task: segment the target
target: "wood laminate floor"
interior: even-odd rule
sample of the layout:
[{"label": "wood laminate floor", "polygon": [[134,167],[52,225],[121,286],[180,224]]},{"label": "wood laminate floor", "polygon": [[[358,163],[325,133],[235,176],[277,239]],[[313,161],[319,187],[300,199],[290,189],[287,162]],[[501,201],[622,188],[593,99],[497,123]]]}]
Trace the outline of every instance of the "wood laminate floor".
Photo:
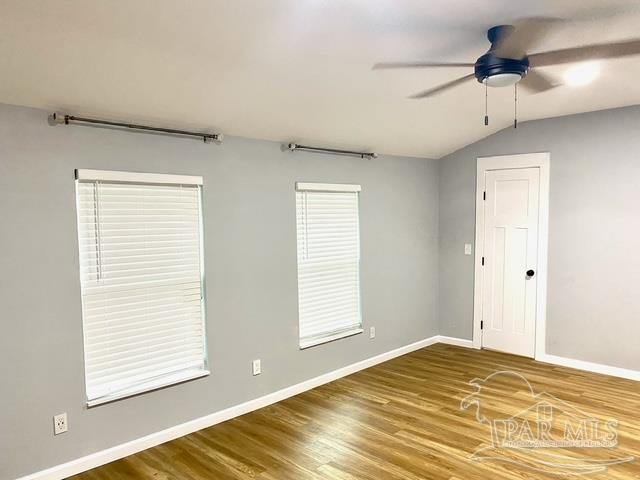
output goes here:
[{"label": "wood laminate floor", "polygon": [[[541,363],[510,355],[437,344],[344,378],[265,408],[178,439],[73,477],[77,480],[153,479],[157,480],[236,479],[276,480],[378,480],[407,479],[412,480],[541,479],[580,478],[617,480],[640,479],[640,383]],[[485,422],[512,420],[519,427],[513,439],[548,438],[536,433],[535,411],[553,416],[551,438],[559,438],[561,421],[572,423],[571,438],[604,438],[609,431],[599,423],[600,430],[594,434],[594,418],[601,421],[617,420],[618,447],[612,448],[497,448],[492,448],[491,427]],[[476,387],[468,383],[474,379],[484,379],[498,371],[514,371],[526,377],[534,391],[515,373],[497,373]],[[589,430],[580,430],[581,417],[589,418]],[[603,470],[603,465],[613,461],[622,461]],[[531,434],[523,428],[525,422],[533,428]],[[581,473],[579,477],[566,477],[572,473]],[[471,459],[474,452],[483,459]],[[628,457],[639,457],[628,463]]]}]

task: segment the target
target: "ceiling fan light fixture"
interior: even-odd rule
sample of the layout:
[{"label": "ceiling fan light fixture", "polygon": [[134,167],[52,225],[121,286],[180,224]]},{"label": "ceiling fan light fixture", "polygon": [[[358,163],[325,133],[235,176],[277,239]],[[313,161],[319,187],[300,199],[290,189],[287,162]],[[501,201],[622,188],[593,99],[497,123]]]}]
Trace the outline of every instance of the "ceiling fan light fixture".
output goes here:
[{"label": "ceiling fan light fixture", "polygon": [[602,60],[634,56],[640,56],[640,38],[606,43],[583,45],[529,54],[531,47],[545,35],[552,25],[557,25],[561,19],[544,17],[530,17],[517,20],[515,25],[498,25],[489,29],[487,35],[491,45],[488,51],[477,59],[475,63],[431,61],[424,62],[397,62],[377,64],[373,68],[404,68],[469,67],[473,65],[473,72],[411,96],[408,98],[421,99],[432,97],[458,86],[474,78],[486,87],[504,87],[515,86],[523,79],[522,86],[529,92],[535,94],[549,91],[561,84],[536,69],[543,67],[571,64],[576,66],[565,71],[565,83],[571,86],[580,86],[588,84],[597,78],[600,69],[599,65],[592,62],[575,65],[578,61],[592,60]]},{"label": "ceiling fan light fixture", "polygon": [[574,87],[586,86],[594,81],[600,75],[600,64],[596,62],[579,63],[571,67],[564,73],[564,80],[567,85]]},{"label": "ceiling fan light fixture", "polygon": [[514,85],[522,79],[522,75],[518,73],[500,73],[483,78],[483,83],[490,87],[505,87]]}]

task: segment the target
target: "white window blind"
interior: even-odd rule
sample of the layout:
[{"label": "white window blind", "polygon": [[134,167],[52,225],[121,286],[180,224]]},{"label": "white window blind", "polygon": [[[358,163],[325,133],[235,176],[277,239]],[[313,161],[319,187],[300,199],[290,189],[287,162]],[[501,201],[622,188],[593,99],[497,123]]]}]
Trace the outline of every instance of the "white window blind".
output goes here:
[{"label": "white window blind", "polygon": [[77,209],[80,258],[86,385],[89,406],[208,374],[205,344],[200,190],[201,178],[170,175],[140,174],[77,170]]},{"label": "white window blind", "polygon": [[296,199],[298,280],[300,344],[302,348],[362,332],[359,273],[360,261],[359,230],[359,185],[348,185],[297,183]]}]

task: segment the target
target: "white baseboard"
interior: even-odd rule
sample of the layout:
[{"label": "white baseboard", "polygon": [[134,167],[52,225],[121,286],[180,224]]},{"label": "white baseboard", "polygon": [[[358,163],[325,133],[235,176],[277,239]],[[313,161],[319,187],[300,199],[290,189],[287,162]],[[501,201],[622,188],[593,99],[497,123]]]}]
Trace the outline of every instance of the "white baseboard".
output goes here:
[{"label": "white baseboard", "polygon": [[536,360],[542,362],[586,371],[596,373],[608,375],[638,381],[640,381],[640,371],[633,370],[610,366],[591,362],[573,359],[549,354],[546,353],[537,357]]},{"label": "white baseboard", "polygon": [[[601,374],[638,381],[640,381],[640,371],[611,366],[587,361],[580,360],[544,353],[536,356],[535,360],[541,362]],[[441,343],[470,348],[474,348],[473,341],[464,339],[439,335],[435,337],[437,339],[436,343]]]},{"label": "white baseboard", "polygon": [[214,425],[272,404],[375,365],[440,342],[445,343],[451,343],[443,339],[454,341],[459,340],[437,335],[361,361],[255,399],[246,402],[151,434],[44,470],[22,477],[17,480],[59,480],[91,469],[194,432]]},{"label": "white baseboard", "polygon": [[[464,339],[437,335],[361,361],[241,404],[151,434],[50,468],[22,477],[17,480],[60,480],[133,454],[180,437],[278,402],[351,374],[437,343],[441,343],[469,348],[473,348],[473,341]],[[546,354],[536,360],[548,363],[640,381],[640,372]]]},{"label": "white baseboard", "polygon": [[473,348],[473,341],[471,340],[445,336],[439,335],[437,338],[437,342],[451,345],[463,347],[468,348]]},{"label": "white baseboard", "polygon": [[[638,381],[640,381],[640,371],[622,368],[580,360],[544,353],[536,356],[535,360],[545,363],[572,368],[585,371]],[[441,343],[469,348],[474,348],[473,341],[459,338],[437,335],[435,343]]]}]

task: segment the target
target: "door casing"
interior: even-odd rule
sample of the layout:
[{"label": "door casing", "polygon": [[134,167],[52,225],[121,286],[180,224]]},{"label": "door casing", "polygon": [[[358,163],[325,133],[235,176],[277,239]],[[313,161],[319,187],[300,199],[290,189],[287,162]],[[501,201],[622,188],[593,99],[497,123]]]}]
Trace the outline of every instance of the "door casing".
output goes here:
[{"label": "door casing", "polygon": [[550,156],[549,152],[481,157],[477,157],[476,199],[475,258],[473,340],[473,347],[477,349],[482,348],[482,332],[481,328],[483,288],[482,259],[484,255],[484,204],[485,172],[491,170],[526,168],[540,168],[539,218],[538,239],[538,264],[536,270],[538,284],[536,301],[535,338],[535,359],[544,357],[546,350],[546,323],[547,289],[548,226],[549,216],[549,182]]}]

